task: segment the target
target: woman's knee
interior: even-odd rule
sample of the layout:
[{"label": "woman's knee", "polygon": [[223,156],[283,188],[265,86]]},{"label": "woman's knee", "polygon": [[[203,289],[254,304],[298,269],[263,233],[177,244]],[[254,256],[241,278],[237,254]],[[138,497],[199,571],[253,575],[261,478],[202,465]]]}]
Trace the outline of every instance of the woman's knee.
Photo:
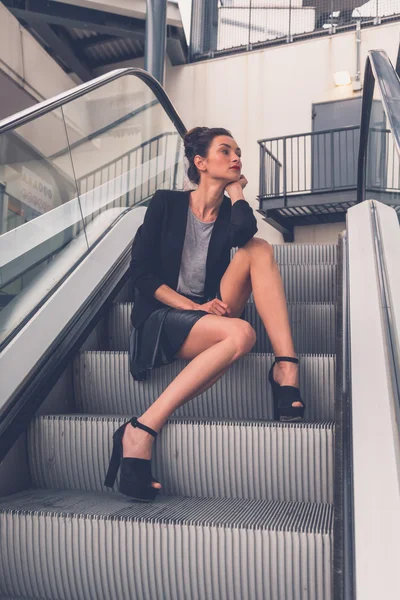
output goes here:
[{"label": "woman's knee", "polygon": [[255,253],[258,255],[262,254],[265,257],[270,260],[274,260],[274,250],[272,245],[264,239],[255,236],[250,239],[244,247],[250,254]]},{"label": "woman's knee", "polygon": [[230,333],[235,343],[238,355],[241,356],[249,352],[253,347],[256,341],[256,332],[249,322],[243,320],[239,318],[230,318],[231,325],[231,329]]},{"label": "woman's knee", "polygon": [[192,359],[196,356],[210,347],[225,339],[230,338],[235,346],[236,352],[238,357],[249,352],[254,345],[256,340],[256,333],[250,323],[239,318],[229,318],[213,315],[208,315],[201,318],[193,327],[189,335],[176,355],[179,358]]}]

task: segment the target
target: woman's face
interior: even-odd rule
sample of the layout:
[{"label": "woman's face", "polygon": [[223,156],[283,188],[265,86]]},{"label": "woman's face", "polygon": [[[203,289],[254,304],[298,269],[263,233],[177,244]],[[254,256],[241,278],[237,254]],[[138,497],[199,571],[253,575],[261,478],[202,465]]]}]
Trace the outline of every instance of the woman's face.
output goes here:
[{"label": "woman's face", "polygon": [[197,165],[200,171],[201,175],[206,174],[212,178],[226,181],[227,184],[231,182],[239,180],[241,173],[242,166],[241,157],[241,151],[235,140],[228,136],[222,135],[214,137],[210,145],[207,158],[201,158]]}]

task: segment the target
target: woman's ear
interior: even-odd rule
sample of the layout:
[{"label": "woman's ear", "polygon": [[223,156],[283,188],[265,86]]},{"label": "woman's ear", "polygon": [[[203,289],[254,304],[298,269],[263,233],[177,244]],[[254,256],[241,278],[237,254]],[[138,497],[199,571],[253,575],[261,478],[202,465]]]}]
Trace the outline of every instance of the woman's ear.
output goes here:
[{"label": "woman's ear", "polygon": [[193,160],[194,163],[198,170],[204,172],[206,169],[205,159],[199,155],[196,155]]}]

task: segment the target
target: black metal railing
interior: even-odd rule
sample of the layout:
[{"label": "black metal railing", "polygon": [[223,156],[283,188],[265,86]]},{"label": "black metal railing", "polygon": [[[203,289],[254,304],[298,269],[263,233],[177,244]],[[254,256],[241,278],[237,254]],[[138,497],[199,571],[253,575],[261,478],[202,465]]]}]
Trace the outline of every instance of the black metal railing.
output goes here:
[{"label": "black metal railing", "polygon": [[290,195],[299,194],[311,194],[343,190],[356,189],[357,179],[357,168],[359,137],[359,126],[348,127],[259,140],[260,150],[260,198],[286,198]]},{"label": "black metal railing", "polygon": [[377,0],[368,3],[362,0],[279,0],[206,0],[193,0],[192,5],[190,60],[194,61],[235,52],[252,50],[272,44],[288,43],[301,39],[355,29],[358,25],[365,26],[379,25],[390,20],[400,19],[400,5],[398,0]]}]

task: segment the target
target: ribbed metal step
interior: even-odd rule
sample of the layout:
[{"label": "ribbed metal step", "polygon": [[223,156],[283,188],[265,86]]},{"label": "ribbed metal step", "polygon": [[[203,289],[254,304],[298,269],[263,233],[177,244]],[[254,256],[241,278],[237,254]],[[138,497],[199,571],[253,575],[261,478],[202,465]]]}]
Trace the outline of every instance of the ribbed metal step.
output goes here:
[{"label": "ribbed metal step", "polygon": [[[286,299],[288,303],[317,303],[321,302],[328,303],[336,303],[336,275],[337,269],[336,264],[323,263],[321,264],[280,264],[279,267],[285,291]],[[132,284],[129,280],[115,300],[117,302],[129,302],[133,300],[133,289]],[[254,302],[253,292],[249,298],[249,302]]]},{"label": "ribbed metal step", "polygon": [[40,598],[36,596],[35,597],[31,596],[19,596],[21,595],[14,596],[16,595],[10,596],[6,596],[0,595],[0,600],[53,600],[49,598]]},{"label": "ribbed metal step", "polygon": [[[271,500],[333,503],[333,423],[307,424],[283,424],[275,422],[190,420],[186,419],[171,419],[164,426],[152,445],[152,472],[162,485],[162,493],[175,496],[230,497]],[[103,484],[111,453],[113,432],[128,419],[128,415],[121,417],[98,417],[87,414],[37,417],[30,426],[28,438],[28,453],[34,487],[97,491],[109,491]]]},{"label": "ribbed metal step", "polygon": [[[162,394],[165,389],[179,373],[190,361],[179,359],[172,363],[152,370],[148,381],[135,381],[130,374],[129,367],[128,352],[84,352],[77,355],[74,362],[74,379],[75,397],[79,412],[94,414],[142,414]],[[216,419],[269,420],[273,419],[273,404],[271,387],[267,379],[268,372],[273,361],[273,354],[249,353],[241,358],[210,388],[200,395],[177,409],[172,416],[205,417]],[[326,421],[334,421],[335,367],[335,356],[299,355],[299,374],[302,396],[306,404],[305,422]]]},{"label": "ribbed metal step", "polygon": [[[325,244],[278,244],[273,246],[275,259],[278,265],[302,265],[303,267],[309,265],[331,265],[335,266],[337,263],[337,245]],[[115,302],[131,302],[133,299],[133,287],[131,281],[127,283],[115,299]],[[336,301],[335,298],[331,300],[299,300],[295,299],[293,302],[301,301],[310,302],[325,302]],[[231,248],[231,261],[237,250],[237,248]],[[316,270],[317,274],[320,271]],[[288,299],[289,302],[293,301]]]},{"label": "ribbed metal step", "polygon": [[[338,247],[337,244],[310,244],[302,243],[298,244],[292,243],[280,244],[273,245],[275,259],[278,265],[285,264],[337,264],[338,260],[337,251]],[[231,249],[231,258],[236,251],[236,249]]]},{"label": "ribbed metal step", "polygon": [[31,489],[0,500],[0,513],[2,556],[0,563],[0,593],[53,597],[59,600],[85,599],[151,600],[158,598],[165,600],[240,600],[249,598],[256,600],[331,600],[331,576],[333,509],[332,505],[313,503],[291,503],[233,498],[196,498],[160,496],[153,504],[136,503],[120,495]]},{"label": "ribbed metal step", "polygon": [[[286,299],[288,303],[293,303],[304,302],[308,303],[321,302],[336,302],[336,277],[337,269],[336,265],[328,264],[281,264],[279,267],[285,291]],[[250,301],[254,301],[253,294],[250,294]]]},{"label": "ribbed metal step", "polygon": [[1,595],[0,598],[0,600],[51,600],[53,599],[46,598],[42,598],[30,596],[29,597],[25,596],[19,596],[21,595],[15,596],[5,596]]},{"label": "ribbed metal step", "polygon": [[[335,306],[331,303],[289,304],[288,309],[294,343],[297,353],[310,354],[335,354]],[[129,347],[129,337],[131,329],[130,316],[134,303],[120,303],[113,305],[109,312],[108,320],[109,342],[108,349],[114,351],[127,351]],[[256,332],[257,339],[252,351],[255,352],[272,353],[272,347],[263,324],[254,303],[248,302],[245,308],[245,319],[252,325]]]}]

